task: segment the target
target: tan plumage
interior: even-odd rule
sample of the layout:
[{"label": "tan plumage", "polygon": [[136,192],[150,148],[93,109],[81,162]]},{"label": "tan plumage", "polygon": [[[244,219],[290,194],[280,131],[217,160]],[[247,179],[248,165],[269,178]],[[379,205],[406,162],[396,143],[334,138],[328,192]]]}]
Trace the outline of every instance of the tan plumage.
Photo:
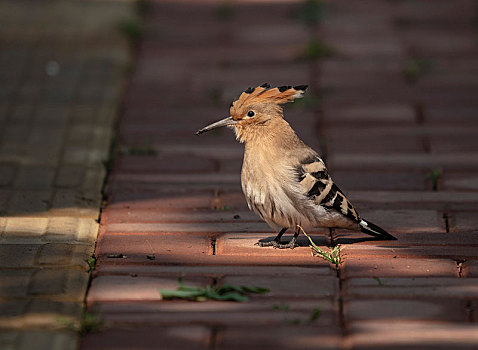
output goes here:
[{"label": "tan plumage", "polygon": [[270,245],[279,248],[294,248],[298,230],[288,244],[282,244],[279,239],[288,228],[295,228],[299,225],[305,228],[322,227],[335,227],[360,230],[381,239],[396,239],[383,229],[361,218],[350,202],[339,188],[333,182],[324,163],[316,152],[302,142],[284,118],[281,105],[303,96],[307,86],[284,86],[271,89],[267,83],[254,89],[250,88],[243,92],[238,99],[231,104],[229,117],[199,130],[197,134],[222,126],[232,127],[238,140],[245,145],[244,159],[241,174],[241,182],[243,191],[250,209],[254,211],[273,228],[280,231],[274,241],[259,244],[263,246]]}]

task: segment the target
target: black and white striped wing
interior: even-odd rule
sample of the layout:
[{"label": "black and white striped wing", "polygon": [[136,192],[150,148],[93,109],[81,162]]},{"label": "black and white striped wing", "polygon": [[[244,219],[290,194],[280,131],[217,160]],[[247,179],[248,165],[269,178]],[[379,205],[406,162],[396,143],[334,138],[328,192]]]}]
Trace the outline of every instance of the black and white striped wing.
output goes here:
[{"label": "black and white striped wing", "polygon": [[331,178],[323,161],[317,155],[313,155],[302,160],[296,169],[298,178],[297,178],[305,195],[315,202],[316,204],[328,209],[333,209],[341,213],[348,218],[358,223],[361,221],[355,209],[340,189],[336,186]]}]

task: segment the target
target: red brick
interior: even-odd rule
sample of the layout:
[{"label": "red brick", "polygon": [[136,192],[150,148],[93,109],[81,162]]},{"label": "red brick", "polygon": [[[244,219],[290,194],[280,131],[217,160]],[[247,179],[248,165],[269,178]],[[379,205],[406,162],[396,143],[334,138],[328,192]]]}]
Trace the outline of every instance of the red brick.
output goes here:
[{"label": "red brick", "polygon": [[121,233],[161,233],[186,232],[184,233],[195,232],[217,233],[226,232],[247,232],[268,231],[272,230],[263,222],[221,222],[195,223],[187,222],[185,223],[113,223],[106,225],[106,232]]},{"label": "red brick", "polygon": [[400,278],[394,277],[379,277],[377,278],[352,278],[347,280],[345,284],[345,290],[347,297],[358,298],[358,297],[373,298],[448,298],[454,299],[478,298],[478,279],[474,278],[427,277],[404,277]]},{"label": "red brick", "polygon": [[450,226],[451,230],[455,232],[458,231],[471,231],[470,236],[473,236],[475,239],[475,243],[478,244],[478,216],[475,210],[471,212],[457,212],[449,214],[450,220],[449,218]]},{"label": "red brick", "polygon": [[[215,326],[244,326],[253,324],[257,326],[277,325],[278,326],[292,322],[298,319],[306,323],[315,308],[319,308],[321,312],[320,317],[313,323],[319,326],[329,327],[337,323],[337,312],[331,300],[304,299],[299,301],[293,300],[272,299],[266,295],[262,296],[250,295],[250,301],[245,303],[213,301],[197,302],[184,301],[136,302],[127,302],[115,303],[107,302],[95,304],[94,309],[101,312],[109,323],[117,326],[126,325],[154,324],[159,326],[193,324],[199,324]],[[277,310],[277,305],[284,305],[289,307],[287,311]]]},{"label": "red brick", "polygon": [[[217,249],[217,255],[250,257],[253,256],[259,256],[265,258],[272,256],[292,257],[310,262],[311,252],[308,239],[302,235],[299,236],[298,241],[299,247],[292,249],[275,249],[272,247],[261,247],[254,244],[260,241],[270,241],[277,235],[268,233],[262,234],[261,233],[257,234],[228,233],[220,236],[216,243]],[[313,234],[311,237],[318,245],[323,247],[327,245],[327,237],[324,235],[320,235]],[[285,243],[289,241],[291,237],[283,236],[282,239]],[[321,261],[318,257],[315,259]]]},{"label": "red brick", "polygon": [[[450,246],[456,246],[456,250],[460,247],[475,246],[477,243],[476,238],[472,233],[466,232],[416,232],[412,231],[408,232],[393,232],[398,241],[377,241],[372,237],[360,232],[341,230],[335,230],[334,241],[337,244],[343,244],[344,246],[363,245],[373,249],[374,246],[396,248],[403,248],[407,249],[415,247],[425,247],[430,246],[441,247],[445,250]],[[367,249],[366,247],[359,247],[355,250],[360,250]]]},{"label": "red brick", "polygon": [[184,234],[114,234],[103,234],[100,235],[95,255],[101,259],[101,262],[120,263],[136,263],[140,262],[145,263],[191,263],[208,255],[212,254],[211,247],[211,241],[209,235],[192,233]]},{"label": "red brick", "polygon": [[451,119],[455,123],[460,123],[460,125],[471,124],[476,124],[477,122],[476,116],[478,110],[478,106],[463,106],[459,105],[447,106],[439,106],[431,105],[426,107],[425,121],[428,123],[442,123],[449,124]]},{"label": "red brick", "polygon": [[[208,191],[212,193],[215,191],[240,191],[239,169],[235,174],[227,173],[199,173],[190,175],[186,174],[122,174],[114,176],[114,181],[107,186],[107,194],[118,192],[149,193],[171,193],[179,194],[203,192]],[[218,163],[218,169],[222,164]]]},{"label": "red brick", "polygon": [[325,350],[336,350],[341,349],[340,331],[335,327],[321,327],[320,332],[313,323],[312,325],[308,325],[290,326],[284,325],[280,327],[241,327],[227,328],[220,335],[218,345],[219,350],[236,350],[248,349],[252,350],[273,349],[281,350],[286,349],[308,350],[312,349]]},{"label": "red brick", "polygon": [[[97,303],[104,302],[147,301],[158,301],[163,299],[159,291],[160,288],[167,289],[176,289],[178,286],[177,278],[163,278],[130,275],[126,276],[99,276],[93,279],[86,302],[90,305]],[[210,281],[205,278],[200,278],[194,277],[192,282],[190,277],[185,277],[184,282],[189,285],[200,286],[204,286],[208,285]]]},{"label": "red brick", "polygon": [[[382,123],[405,124],[413,124],[415,121],[415,116],[411,105],[407,104],[396,104],[370,105],[371,104],[360,105],[350,105],[333,108],[334,107],[329,108],[325,104],[326,111],[325,116],[327,124],[341,124],[345,125],[356,124],[364,125],[369,123],[375,125]],[[328,65],[332,64],[331,61]]]},{"label": "red brick", "polygon": [[[217,246],[219,255],[212,255],[211,240],[208,234],[191,233],[137,234],[126,233],[122,234],[101,234],[95,255],[99,257],[98,265],[110,264],[119,265],[138,263],[150,265],[167,264],[173,264],[196,265],[200,264],[253,265],[295,265],[327,266],[320,258],[311,256],[309,248],[301,248],[301,252],[293,253],[297,250],[277,250],[270,247],[255,247],[253,243],[258,239],[253,240],[251,250],[258,249],[255,255],[241,254],[234,255],[228,254],[220,254],[220,242]],[[147,257],[154,253],[154,260]],[[253,233],[249,234],[254,237]]]},{"label": "red brick", "polygon": [[387,258],[370,257],[370,256],[357,257],[347,253],[347,248],[343,250],[345,257],[345,263],[341,269],[343,278],[364,277],[454,277],[458,277],[458,271],[456,262],[450,259],[436,259],[412,258],[408,257],[404,258],[399,257],[395,258],[391,256]]},{"label": "red brick", "polygon": [[371,211],[367,210],[360,211],[360,215],[370,221],[384,228],[391,233],[400,232],[445,232],[444,222],[440,213],[434,210],[424,209],[426,210],[375,210]]},{"label": "red brick", "polygon": [[462,275],[464,277],[478,277],[478,260],[474,259],[475,260],[470,260],[463,262]]},{"label": "red brick", "polygon": [[423,147],[422,140],[417,136],[409,134],[404,135],[400,134],[392,135],[366,135],[366,133],[357,135],[349,134],[341,134],[343,127],[338,127],[332,132],[329,128],[326,132],[328,152],[329,152],[329,166],[332,165],[334,169],[345,169],[390,170],[390,165],[393,161],[397,162],[401,159],[411,162],[416,158],[417,153],[423,152]]},{"label": "red brick", "polygon": [[255,266],[233,265],[210,265],[206,266],[196,265],[102,265],[95,271],[97,275],[106,275],[110,274],[117,275],[130,275],[164,277],[173,277],[181,275],[187,276],[191,275],[198,276],[204,276],[218,279],[227,276],[245,275],[250,276],[256,276],[259,281],[262,276],[281,276],[285,278],[289,275],[300,275],[306,277],[310,275],[319,276],[335,276],[335,271],[328,266],[315,266],[311,267],[293,266],[282,266],[279,268],[276,266]]},{"label": "red brick", "polygon": [[255,213],[250,211],[218,210],[192,210],[156,210],[140,209],[136,210],[126,209],[112,209],[108,206],[103,212],[101,221],[103,225],[114,223],[145,223],[160,222],[164,223],[169,222],[194,222],[198,223],[213,222],[236,222],[240,223],[247,222],[263,222]]},{"label": "red brick", "polygon": [[369,171],[365,170],[354,170],[352,171],[338,170],[333,172],[333,176],[334,182],[338,184],[341,188],[348,190],[423,190],[427,189],[426,178],[424,172],[401,172],[382,170]]},{"label": "red brick", "polygon": [[[395,15],[399,18],[404,18],[410,21],[411,25],[420,23],[432,25],[441,21],[451,24],[459,22],[468,21],[472,20],[472,10],[473,2],[464,1],[460,1],[456,3],[451,3],[443,0],[430,3],[427,1],[406,1],[394,3],[393,8]],[[440,28],[444,28],[441,25]]]},{"label": "red brick", "polygon": [[141,350],[162,349],[180,350],[185,349],[197,350],[201,349],[204,350],[209,348],[208,346],[210,335],[210,329],[200,326],[185,326],[162,328],[146,325],[139,328],[109,328],[101,332],[92,332],[82,339],[80,350],[108,350],[129,349]]},{"label": "red brick", "polygon": [[[355,88],[367,86],[379,86],[383,85],[385,81],[392,81],[399,85],[404,85],[405,83],[402,78],[402,74],[401,69],[394,67],[377,66],[373,69],[358,66],[350,67],[343,66],[338,69],[332,69],[332,67],[324,67],[321,79],[321,83],[329,89],[334,90],[346,88]],[[334,47],[335,43],[331,42]]]},{"label": "red brick", "polygon": [[366,299],[364,300],[350,300],[345,303],[345,315],[347,322],[367,320],[380,320],[384,321],[392,319],[397,321],[404,320],[426,320],[464,322],[465,320],[463,310],[463,302],[459,300],[444,300],[440,299],[434,300],[398,300],[390,299],[374,300]]},{"label": "red brick", "polygon": [[360,211],[361,206],[377,207],[381,209],[387,209],[391,207],[393,209],[423,209],[460,210],[469,210],[470,205],[478,205],[478,194],[473,192],[453,191],[347,191],[348,197]]},{"label": "red brick", "polygon": [[145,173],[185,173],[212,172],[216,168],[216,164],[213,159],[201,158],[196,156],[184,155],[175,155],[167,156],[161,154],[154,156],[140,155],[122,156],[115,165],[120,172]]},{"label": "red brick", "polygon": [[414,47],[416,54],[421,56],[426,55],[443,55],[452,53],[454,55],[458,55],[465,54],[474,50],[475,46],[474,38],[472,32],[457,32],[456,30],[452,32],[448,29],[436,26],[432,27],[427,25],[426,29],[416,28],[404,29],[403,27],[400,33],[404,44],[409,46]]},{"label": "red brick", "polygon": [[449,136],[444,139],[442,135],[437,136],[433,136],[429,137],[430,146],[431,152],[435,153],[452,154],[475,153],[478,148],[478,141],[476,137],[476,133],[478,132],[478,127],[474,127],[469,126],[469,130],[465,130],[465,132],[447,135]]},{"label": "red brick", "polygon": [[445,172],[443,175],[442,182],[443,186],[443,190],[447,190],[478,191],[478,176],[472,172],[460,174]]},{"label": "red brick", "polygon": [[259,279],[255,276],[226,276],[222,282],[224,284],[243,285],[252,286],[257,285],[261,287],[269,288],[270,292],[267,296],[274,297],[307,298],[332,298],[337,295],[339,289],[338,280],[335,276],[310,276],[306,278],[300,275],[290,275],[286,277],[266,276]]},{"label": "red brick", "polygon": [[[391,155],[390,149],[376,145],[370,145],[371,149],[364,151],[352,153],[339,153],[339,150],[334,150],[330,159],[330,163],[332,163],[333,168],[346,169],[399,169],[403,171],[403,169],[420,169],[427,170],[437,168],[445,169],[446,172],[449,169],[461,169],[474,170],[478,168],[476,161],[476,154],[472,153],[438,154],[403,154],[403,153]],[[372,154],[372,149],[375,148],[383,151],[383,154]]]},{"label": "red brick", "polygon": [[[177,143],[161,143],[160,149],[163,154],[177,154],[186,153],[194,156],[209,157],[220,160],[228,161],[241,162],[243,155],[243,145],[240,144],[232,139],[224,143],[218,143],[214,137],[203,137],[200,142],[196,141],[193,145],[185,142]],[[210,117],[199,126],[201,127],[206,125],[212,121]],[[223,113],[218,113],[218,115],[223,115]]]},{"label": "red brick", "polygon": [[394,242],[377,245],[367,244],[358,244],[348,245],[344,256],[350,255],[356,257],[381,257],[385,259],[389,259],[393,257],[408,258],[418,258],[437,259],[446,258],[459,261],[477,257],[477,246],[464,246],[428,245],[424,246],[420,245],[402,245],[397,241],[392,241]]},{"label": "red brick", "polygon": [[113,209],[119,208],[140,209],[154,209],[177,208],[196,208],[209,209],[212,196],[212,193],[155,193],[149,192],[145,193],[123,192],[115,192],[111,197],[110,202],[107,204]]},{"label": "red brick", "polygon": [[379,321],[363,321],[355,322],[349,326],[350,334],[347,338],[345,344],[346,348],[355,350],[376,349],[410,349],[414,350],[429,349],[457,349],[470,350],[475,349],[478,341],[478,329],[476,325],[451,322],[421,321],[413,322],[407,321],[381,320]]}]

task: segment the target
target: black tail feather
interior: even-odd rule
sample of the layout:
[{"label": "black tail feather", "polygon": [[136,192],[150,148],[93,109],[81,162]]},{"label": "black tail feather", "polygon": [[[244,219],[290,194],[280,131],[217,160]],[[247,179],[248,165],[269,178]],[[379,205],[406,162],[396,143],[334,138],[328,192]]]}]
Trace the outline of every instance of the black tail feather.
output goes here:
[{"label": "black tail feather", "polygon": [[360,225],[361,231],[369,235],[374,236],[382,240],[397,240],[397,238],[396,238],[378,226],[370,222],[363,219],[360,223]]}]

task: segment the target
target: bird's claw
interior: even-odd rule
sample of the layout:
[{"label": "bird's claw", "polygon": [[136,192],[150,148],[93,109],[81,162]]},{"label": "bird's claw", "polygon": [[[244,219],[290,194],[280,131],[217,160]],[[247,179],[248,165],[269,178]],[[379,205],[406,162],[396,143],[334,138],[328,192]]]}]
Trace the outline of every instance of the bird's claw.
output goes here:
[{"label": "bird's claw", "polygon": [[276,249],[293,249],[298,246],[295,241],[295,240],[292,239],[289,243],[284,244],[279,241],[280,242],[273,240],[274,241],[264,242],[258,241],[258,242],[254,244],[257,245],[261,247],[267,247],[271,246]]}]

